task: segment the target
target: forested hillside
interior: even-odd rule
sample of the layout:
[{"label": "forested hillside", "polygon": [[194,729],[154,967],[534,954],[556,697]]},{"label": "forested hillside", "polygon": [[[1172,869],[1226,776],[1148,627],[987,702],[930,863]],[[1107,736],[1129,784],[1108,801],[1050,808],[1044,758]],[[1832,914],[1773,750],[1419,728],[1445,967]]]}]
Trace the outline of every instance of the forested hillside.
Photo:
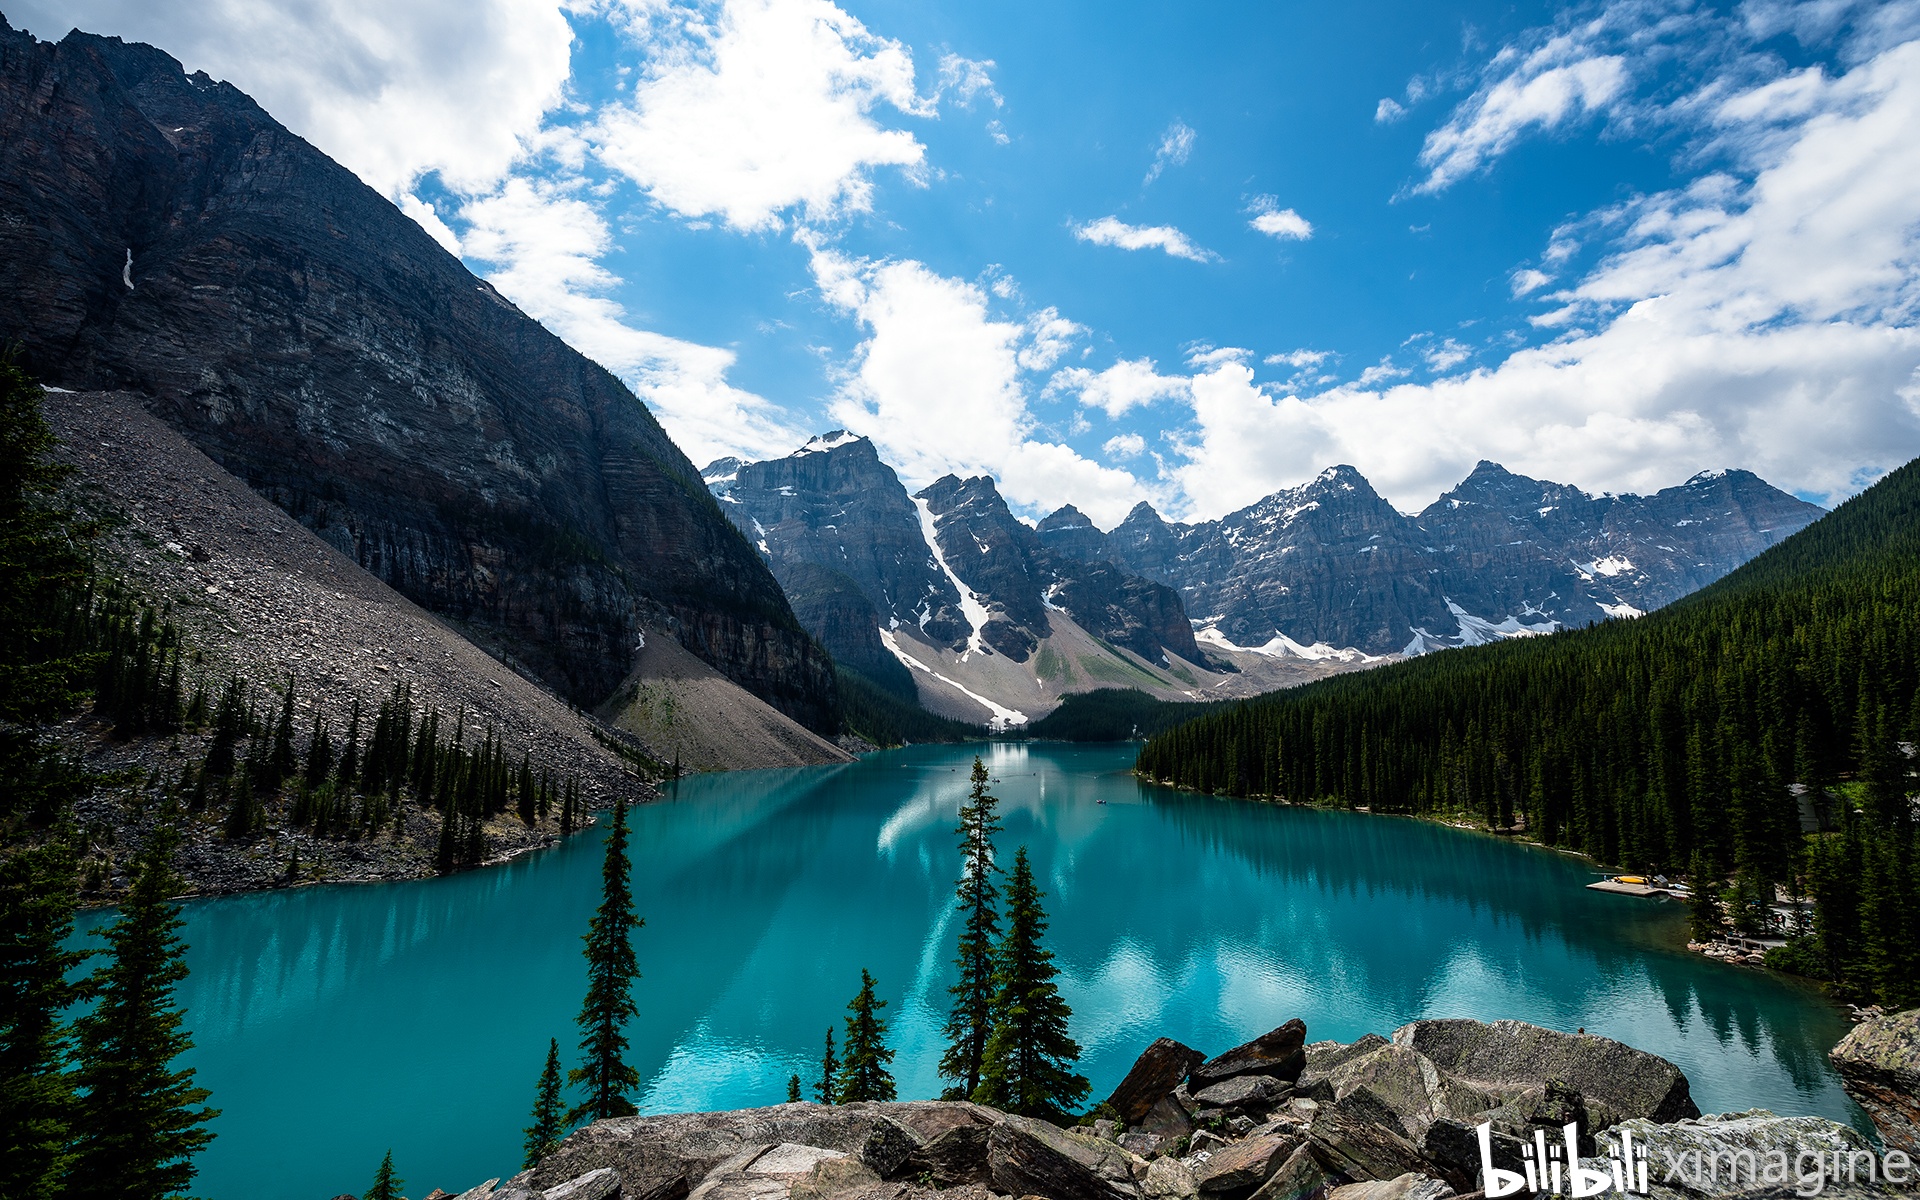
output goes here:
[{"label": "forested hillside", "polygon": [[1841,508],[1709,588],[1641,620],[1446,653],[1273,695],[1203,717],[1151,740],[1137,765],[1149,777],[1204,791],[1366,807],[1378,812],[1463,813],[1608,862],[1731,881],[1723,896],[1735,922],[1757,929],[1777,886],[1816,898],[1818,938],[1793,949],[1802,969],[1828,976],[1852,993],[1907,1005],[1920,998],[1920,885],[1915,872],[1914,747],[1920,740],[1920,463],[1910,463]]}]

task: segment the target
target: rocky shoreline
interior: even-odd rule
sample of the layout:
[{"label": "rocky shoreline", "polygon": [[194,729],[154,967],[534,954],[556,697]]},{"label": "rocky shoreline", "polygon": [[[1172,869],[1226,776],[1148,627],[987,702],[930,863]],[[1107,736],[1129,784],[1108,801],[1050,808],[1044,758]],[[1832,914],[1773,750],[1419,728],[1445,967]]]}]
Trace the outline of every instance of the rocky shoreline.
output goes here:
[{"label": "rocky shoreline", "polygon": [[[1213,1058],[1164,1037],[1150,1045],[1091,1120],[1071,1129],[961,1101],[786,1105],[726,1112],[631,1117],[600,1121],[576,1131],[533,1168],[505,1181],[490,1180],[455,1197],[436,1189],[426,1200],[991,1200],[1014,1197],[1065,1200],[1483,1200],[1482,1126],[1495,1168],[1520,1172],[1536,1146],[1561,1145],[1569,1122],[1577,1127],[1580,1165],[1604,1173],[1622,1134],[1656,1154],[1644,1193],[1655,1200],[1784,1199],[1812,1175],[1771,1179],[1773,1156],[1822,1155],[1821,1196],[1894,1196],[1913,1186],[1891,1178],[1900,1154],[1912,1155],[1920,1071],[1920,1009],[1863,1026],[1833,1053],[1847,1087],[1880,1125],[1883,1148],[1846,1126],[1818,1117],[1782,1117],[1761,1109],[1702,1117],[1683,1073],[1670,1062],[1604,1037],[1559,1032],[1514,1021],[1424,1020],[1350,1043],[1308,1042],[1298,1019]],[[1887,1177],[1856,1178],[1861,1154],[1887,1166]],[[1752,1169],[1693,1170],[1729,1153]],[[1519,1200],[1554,1194],[1522,1188]]]}]

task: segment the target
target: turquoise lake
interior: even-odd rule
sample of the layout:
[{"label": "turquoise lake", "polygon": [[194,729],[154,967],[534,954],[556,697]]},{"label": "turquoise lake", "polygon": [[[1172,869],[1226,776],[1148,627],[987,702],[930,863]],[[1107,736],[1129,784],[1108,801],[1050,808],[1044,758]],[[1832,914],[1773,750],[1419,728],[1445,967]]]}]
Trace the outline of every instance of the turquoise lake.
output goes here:
[{"label": "turquoise lake", "polygon": [[[1413,820],[1262,805],[1143,787],[1128,774],[1135,746],[1006,745],[984,749],[1002,800],[1004,857],[1026,844],[1042,884],[1083,1071],[1103,1097],[1149,1040],[1165,1035],[1215,1053],[1298,1015],[1314,1040],[1383,1033],[1420,1016],[1506,1017],[1603,1034],[1668,1057],[1684,1068],[1704,1112],[1753,1107],[1860,1120],[1824,1059],[1848,1026],[1819,994],[1766,973],[1722,966],[1684,952],[1685,915],[1677,905],[1585,891],[1597,873],[1581,860]],[[389,1146],[411,1196],[512,1174],[548,1037],[570,1052],[584,979],[580,937],[597,898],[601,837],[589,835],[510,865],[414,884],[320,887],[188,903],[189,977],[180,992],[197,1045],[188,1058],[222,1111],[193,1192],[216,1200],[314,1200],[364,1189]],[[633,810],[639,1018],[631,1029],[645,1112],[778,1104],[792,1072],[812,1084],[826,1027],[837,1027],[866,967],[887,1001],[901,1098],[933,1097],[951,967],[954,824],[976,747],[904,749],[843,767],[701,776],[679,782],[670,800]]]}]

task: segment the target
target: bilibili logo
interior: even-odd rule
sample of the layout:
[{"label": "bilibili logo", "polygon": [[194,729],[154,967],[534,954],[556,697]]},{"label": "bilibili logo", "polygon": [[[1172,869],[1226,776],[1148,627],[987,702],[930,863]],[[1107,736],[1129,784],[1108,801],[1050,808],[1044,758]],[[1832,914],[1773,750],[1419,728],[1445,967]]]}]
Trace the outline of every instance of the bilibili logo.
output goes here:
[{"label": "bilibili logo", "polygon": [[1544,1130],[1536,1130],[1532,1141],[1523,1145],[1523,1171],[1505,1170],[1494,1165],[1491,1123],[1483,1123],[1476,1127],[1487,1199],[1494,1200],[1524,1191],[1534,1195],[1543,1192],[1584,1200],[1608,1191],[1646,1193],[1649,1189],[1647,1149],[1622,1130],[1619,1141],[1608,1143],[1608,1169],[1588,1167],[1580,1163],[1578,1123],[1569,1123],[1561,1128],[1561,1144],[1550,1143]]}]

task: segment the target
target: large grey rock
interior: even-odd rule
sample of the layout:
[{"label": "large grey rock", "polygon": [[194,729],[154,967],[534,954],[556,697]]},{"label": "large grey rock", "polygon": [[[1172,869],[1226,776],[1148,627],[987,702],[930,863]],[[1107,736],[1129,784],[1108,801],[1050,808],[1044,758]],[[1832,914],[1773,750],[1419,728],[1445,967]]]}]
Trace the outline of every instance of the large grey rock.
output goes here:
[{"label": "large grey rock", "polygon": [[1282,1099],[1292,1091],[1291,1085],[1269,1075],[1243,1075],[1210,1086],[1193,1093],[1194,1100],[1200,1104],[1231,1110],[1242,1110]]},{"label": "large grey rock", "polygon": [[1175,1090],[1206,1057],[1201,1053],[1171,1038],[1159,1038],[1145,1049],[1107,1100],[1127,1125],[1139,1125],[1158,1102]]},{"label": "large grey rock", "polygon": [[1329,1200],[1444,1200],[1455,1195],[1455,1189],[1445,1182],[1414,1173],[1409,1173],[1387,1181],[1367,1181],[1336,1188],[1329,1194]]},{"label": "large grey rock", "polygon": [[889,1116],[887,1111],[924,1107],[865,1103],[840,1106],[794,1103],[774,1107],[724,1112],[625,1117],[599,1121],[574,1132],[537,1166],[529,1182],[534,1189],[548,1188],[601,1167],[615,1167],[623,1178],[623,1200],[679,1200],[728,1160],[747,1151],[787,1143],[837,1151],[855,1158],[881,1178],[895,1176],[921,1144],[908,1129]]},{"label": "large grey rock", "polygon": [[1296,1149],[1280,1167],[1254,1195],[1250,1200],[1322,1200],[1334,1184],[1310,1144]]},{"label": "large grey rock", "polygon": [[[1430,1124],[1419,1144],[1420,1151],[1456,1190],[1484,1189],[1486,1181],[1480,1177],[1483,1171],[1476,1129],[1464,1122],[1441,1117]],[[1494,1166],[1500,1170],[1523,1171],[1523,1141],[1494,1128],[1490,1133]]]},{"label": "large grey rock", "polygon": [[1190,1112],[1177,1094],[1168,1094],[1159,1100],[1140,1123],[1140,1127],[1143,1131],[1171,1139],[1185,1136],[1192,1133],[1196,1127]]},{"label": "large grey rock", "polygon": [[[1767,1110],[1757,1109],[1660,1124],[1642,1119],[1626,1120],[1607,1133],[1610,1141],[1625,1133],[1650,1151],[1649,1174],[1652,1200],[1696,1200],[1700,1198],[1785,1196],[1800,1183],[1796,1168],[1801,1152],[1830,1155],[1840,1151],[1843,1165],[1851,1152],[1871,1152],[1867,1140],[1849,1127],[1819,1117],[1780,1117]],[[1850,1186],[1864,1182],[1845,1175],[1822,1186],[1821,1197],[1871,1194],[1871,1190]],[[1583,1165],[1605,1169],[1610,1161],[1603,1157],[1583,1159]]]},{"label": "large grey rock", "polygon": [[916,1144],[898,1174],[909,1179],[930,1178],[942,1187],[988,1183],[988,1136],[992,1126],[1003,1118],[997,1111],[969,1103],[923,1102],[888,1106],[889,1116],[915,1139]]},{"label": "large grey rock", "polygon": [[1454,1075],[1442,1072],[1432,1060],[1411,1046],[1375,1039],[1374,1048],[1333,1063],[1318,1075],[1332,1091],[1337,1104],[1347,1104],[1350,1109],[1369,1098],[1393,1112],[1397,1131],[1418,1142],[1435,1119],[1464,1118],[1498,1105],[1500,1098]]},{"label": "large grey rock", "polygon": [[1198,1184],[1193,1172],[1178,1159],[1163,1157],[1151,1162],[1143,1182],[1143,1189],[1148,1200],[1190,1200],[1198,1195]]},{"label": "large grey rock", "polygon": [[1304,1047],[1306,1062],[1305,1075],[1325,1075],[1345,1062],[1391,1044],[1386,1038],[1374,1033],[1367,1033],[1352,1043],[1341,1043],[1329,1040],[1312,1043]]},{"label": "large grey rock", "polygon": [[1322,1112],[1310,1128],[1309,1145],[1327,1172],[1341,1174],[1355,1180],[1389,1180],[1409,1172],[1424,1170],[1426,1163],[1418,1149],[1406,1138],[1381,1125],[1332,1110]]},{"label": "large grey rock", "polygon": [[1393,1043],[1411,1048],[1426,1056],[1440,1071],[1510,1100],[1531,1088],[1543,1088],[1549,1079],[1558,1079],[1581,1093],[1597,1129],[1636,1116],[1664,1123],[1698,1116],[1685,1075],[1667,1060],[1597,1035],[1567,1034],[1516,1021],[1498,1021],[1488,1024],[1462,1019],[1415,1021],[1395,1031]]},{"label": "large grey rock", "polygon": [[1201,1194],[1233,1195],[1249,1193],[1266,1182],[1304,1141],[1303,1135],[1292,1131],[1251,1137],[1209,1154],[1205,1162],[1193,1171]]},{"label": "large grey rock", "polygon": [[606,1200],[617,1195],[621,1189],[621,1177],[614,1168],[600,1168],[545,1190],[541,1200]]},{"label": "large grey rock", "polygon": [[1141,1200],[1142,1190],[1133,1173],[1134,1158],[1115,1144],[1034,1119],[1008,1115],[992,1128],[988,1143],[991,1184],[995,1190],[1012,1196],[1038,1195],[1051,1200]]},{"label": "large grey rock", "polygon": [[1829,1057],[1841,1075],[1844,1089],[1866,1110],[1888,1145],[1920,1156],[1920,1008],[1869,1019],[1855,1027],[1833,1050]]},{"label": "large grey rock", "polygon": [[1304,1051],[1306,1028],[1303,1022],[1296,1018],[1254,1040],[1230,1050],[1193,1068],[1189,1078],[1189,1087],[1196,1093],[1210,1086],[1238,1076],[1260,1074],[1288,1082],[1298,1079],[1306,1063]]}]

